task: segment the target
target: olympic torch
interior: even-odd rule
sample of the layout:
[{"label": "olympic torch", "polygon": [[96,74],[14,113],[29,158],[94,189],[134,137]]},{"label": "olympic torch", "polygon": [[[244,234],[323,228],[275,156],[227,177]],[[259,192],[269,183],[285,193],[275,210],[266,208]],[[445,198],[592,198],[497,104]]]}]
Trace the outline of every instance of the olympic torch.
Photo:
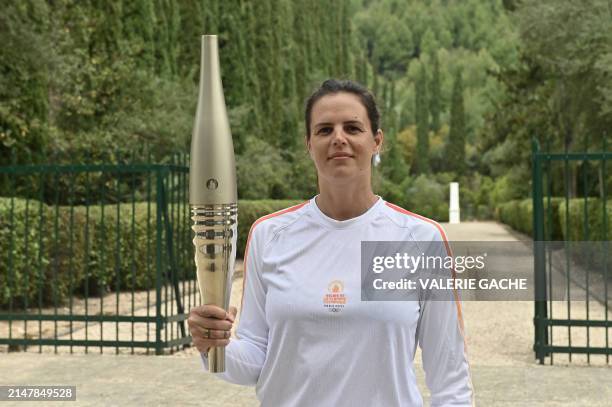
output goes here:
[{"label": "olympic torch", "polygon": [[[203,304],[213,304],[228,310],[232,278],[236,253],[237,223],[237,190],[233,144],[225,102],[220,71],[217,35],[203,35],[202,39],[199,95],[191,144],[189,184],[189,195],[193,225],[197,279]],[[209,371],[215,373],[225,371],[225,347],[213,347],[209,352]]]}]

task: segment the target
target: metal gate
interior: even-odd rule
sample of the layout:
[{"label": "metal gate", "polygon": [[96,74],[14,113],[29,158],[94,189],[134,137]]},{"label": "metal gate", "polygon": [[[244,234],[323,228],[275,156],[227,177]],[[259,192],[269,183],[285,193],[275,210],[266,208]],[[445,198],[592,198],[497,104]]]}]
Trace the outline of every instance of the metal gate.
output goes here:
[{"label": "metal gate", "polygon": [[82,347],[85,352],[115,348],[115,352],[153,351],[157,354],[175,350],[192,342],[185,325],[188,309],[197,304],[199,298],[193,262],[187,186],[188,169],[186,156],[177,156],[172,164],[66,165],[29,165],[0,167],[5,197],[0,198],[0,344],[9,346],[9,350],[50,347],[55,351]]},{"label": "metal gate", "polygon": [[534,324],[535,330],[534,350],[536,359],[543,364],[547,357],[552,365],[555,354],[562,355],[572,362],[572,356],[579,355],[589,363],[596,357],[608,364],[612,350],[609,339],[612,326],[609,316],[610,300],[609,290],[612,285],[612,254],[608,249],[608,242],[612,229],[608,218],[612,211],[612,201],[608,201],[608,190],[612,182],[605,166],[612,156],[607,150],[604,138],[601,152],[567,153],[542,152],[537,141],[533,142],[532,167],[535,293],[536,291]]}]

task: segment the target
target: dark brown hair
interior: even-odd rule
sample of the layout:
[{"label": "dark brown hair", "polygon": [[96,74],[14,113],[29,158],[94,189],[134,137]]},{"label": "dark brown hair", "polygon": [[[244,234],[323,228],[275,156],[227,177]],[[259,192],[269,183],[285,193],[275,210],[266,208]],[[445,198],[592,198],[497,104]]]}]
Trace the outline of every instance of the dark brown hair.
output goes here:
[{"label": "dark brown hair", "polygon": [[367,112],[373,134],[374,136],[379,128],[380,116],[374,97],[364,86],[356,82],[349,80],[328,79],[324,81],[318,89],[314,91],[306,101],[305,112],[305,116],[306,138],[310,138],[311,127],[310,124],[313,106],[318,100],[327,95],[343,92],[352,93],[359,97]]}]

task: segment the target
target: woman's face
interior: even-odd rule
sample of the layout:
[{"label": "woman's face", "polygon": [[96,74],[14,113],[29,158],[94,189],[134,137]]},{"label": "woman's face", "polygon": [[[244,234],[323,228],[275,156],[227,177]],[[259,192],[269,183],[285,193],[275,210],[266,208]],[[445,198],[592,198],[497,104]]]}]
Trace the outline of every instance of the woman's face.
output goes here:
[{"label": "woman's face", "polygon": [[319,178],[334,182],[345,182],[355,178],[364,177],[370,178],[371,164],[371,158],[380,148],[383,138],[382,131],[378,130],[376,136],[372,134],[371,126],[366,109],[357,95],[345,92],[340,92],[322,97],[314,104],[311,115],[311,133],[308,142],[309,153],[315,164]]}]

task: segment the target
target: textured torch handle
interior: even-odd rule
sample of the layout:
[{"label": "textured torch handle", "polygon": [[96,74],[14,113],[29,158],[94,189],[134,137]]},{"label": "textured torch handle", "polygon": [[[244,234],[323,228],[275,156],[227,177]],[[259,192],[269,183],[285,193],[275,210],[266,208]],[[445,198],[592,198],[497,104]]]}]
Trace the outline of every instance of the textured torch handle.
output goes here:
[{"label": "textured torch handle", "polygon": [[[193,229],[195,233],[193,242],[195,246],[195,259],[197,270],[197,278],[203,304],[213,304],[227,310],[229,306],[231,287],[236,251],[237,223],[237,203],[229,203],[229,204],[192,206]],[[209,353],[209,371],[216,373],[225,371],[225,349],[213,347]]]},{"label": "textured torch handle", "polygon": [[210,372],[217,373],[225,371],[225,347],[212,347],[208,354],[208,368]]}]

